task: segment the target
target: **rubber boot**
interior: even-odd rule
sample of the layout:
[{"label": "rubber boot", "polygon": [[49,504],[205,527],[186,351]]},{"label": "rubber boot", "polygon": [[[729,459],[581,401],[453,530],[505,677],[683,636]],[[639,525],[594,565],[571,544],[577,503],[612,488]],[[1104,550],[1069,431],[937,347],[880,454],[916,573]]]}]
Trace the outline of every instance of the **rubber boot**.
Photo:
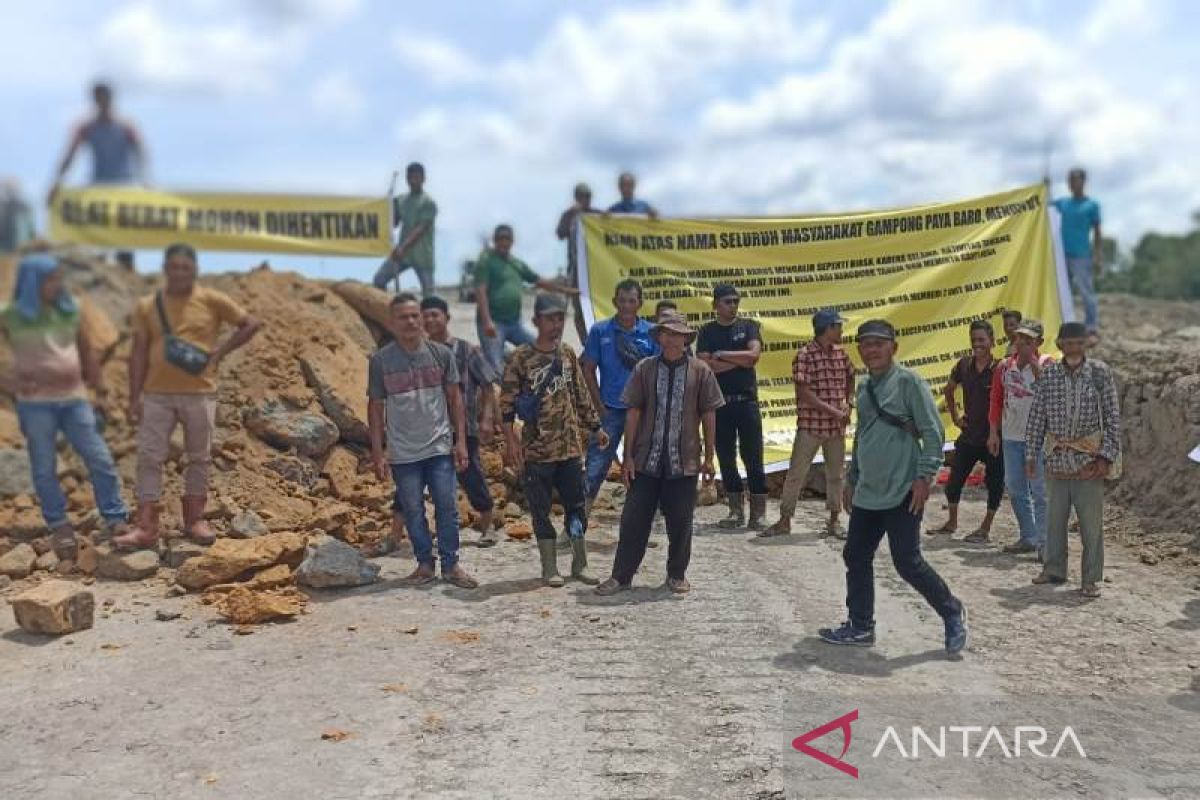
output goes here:
[{"label": "rubber boot", "polygon": [[583,583],[589,585],[595,585],[599,583],[599,579],[589,570],[585,538],[571,539],[572,553],[571,577]]},{"label": "rubber boot", "polygon": [[133,529],[123,535],[115,536],[112,540],[113,545],[121,550],[155,549],[160,539],[159,526],[160,505],[152,501],[139,505],[136,517],[136,523]]},{"label": "rubber boot", "polygon": [[744,507],[744,492],[729,492],[726,497],[729,510],[729,515],[717,523],[718,527],[725,529],[733,529],[745,526]]},{"label": "rubber boot", "polygon": [[555,542],[557,549],[564,552],[571,549],[570,540],[566,532],[564,526],[564,530],[559,532]]},{"label": "rubber boot", "polygon": [[543,582],[546,586],[555,587],[562,587],[566,582],[558,572],[557,563],[557,551],[554,539],[538,539],[537,543],[541,564]]},{"label": "rubber boot", "polygon": [[752,530],[761,530],[766,527],[766,518],[767,494],[751,494],[749,500],[750,513],[747,527]]},{"label": "rubber boot", "polygon": [[208,525],[203,516],[207,500],[207,496],[183,496],[182,501],[183,530],[186,536],[203,545],[210,545],[216,540],[216,535]]}]

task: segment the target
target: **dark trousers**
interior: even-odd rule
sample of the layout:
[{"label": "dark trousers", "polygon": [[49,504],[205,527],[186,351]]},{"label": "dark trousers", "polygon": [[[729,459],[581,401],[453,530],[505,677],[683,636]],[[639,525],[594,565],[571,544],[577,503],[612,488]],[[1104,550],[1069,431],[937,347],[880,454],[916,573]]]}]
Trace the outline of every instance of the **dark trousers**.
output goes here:
[{"label": "dark trousers", "polygon": [[951,504],[958,504],[966,481],[977,463],[982,461],[985,466],[985,482],[988,493],[987,508],[991,511],[998,510],[1002,499],[1004,488],[1004,463],[1002,455],[992,456],[986,445],[976,445],[956,442],[950,476],[945,488],[946,500]]},{"label": "dark trousers", "polygon": [[[484,512],[493,510],[494,502],[487,484],[480,458],[480,443],[477,437],[469,436],[467,440],[468,458],[468,464],[465,470],[458,474],[459,483],[463,488],[471,507],[478,512]],[[399,496],[393,498],[392,511],[398,514],[403,514]]]},{"label": "dark trousers", "polygon": [[581,460],[577,457],[561,461],[547,462],[526,462],[524,473],[524,487],[536,539],[554,539],[556,534],[550,515],[555,490],[564,509],[569,533],[570,529],[569,521],[573,515],[581,521],[581,532],[586,531],[587,523],[585,506],[586,498],[586,488]]},{"label": "dark trousers", "polygon": [[850,621],[858,629],[874,628],[874,586],[873,563],[876,551],[885,533],[888,537],[893,563],[900,576],[922,595],[943,619],[958,614],[962,607],[943,580],[924,559],[920,551],[920,514],[913,515],[908,509],[911,497],[907,495],[899,506],[883,510],[866,509],[856,506],[852,508],[843,556],[847,572],[847,603]]},{"label": "dark trousers", "polygon": [[622,585],[628,585],[637,571],[645,554],[655,512],[661,508],[665,521],[669,543],[667,569],[668,578],[684,579],[690,559],[693,515],[697,498],[698,483],[696,475],[671,479],[656,477],[640,472],[635,476],[626,497],[621,518],[619,538],[612,574]]},{"label": "dark trousers", "polygon": [[766,494],[768,490],[763,463],[763,442],[761,410],[757,401],[745,400],[727,404],[716,411],[716,436],[715,447],[719,463],[722,481],[726,492],[744,492],[743,482],[737,467],[737,455],[739,451],[746,471],[749,490],[752,494]]}]

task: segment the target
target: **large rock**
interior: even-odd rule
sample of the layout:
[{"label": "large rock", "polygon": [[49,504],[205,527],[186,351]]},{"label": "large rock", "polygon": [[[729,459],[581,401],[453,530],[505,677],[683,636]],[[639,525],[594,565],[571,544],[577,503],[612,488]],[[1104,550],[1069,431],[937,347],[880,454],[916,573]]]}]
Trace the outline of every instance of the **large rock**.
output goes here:
[{"label": "large rock", "polygon": [[97,558],[95,573],[98,577],[119,581],[133,581],[142,580],[156,574],[160,564],[159,554],[153,550],[139,550],[131,552],[123,552],[106,545],[102,545],[96,548]]},{"label": "large rock", "polygon": [[343,440],[369,445],[367,422],[367,374],[368,362],[366,356],[347,340],[346,345],[336,350],[313,346],[305,348],[299,356],[299,362],[309,387],[314,391],[324,411],[337,427]]},{"label": "large rock", "polygon": [[25,542],[17,545],[0,557],[0,574],[16,579],[27,577],[34,568],[38,556],[34,548]]},{"label": "large rock", "polygon": [[176,574],[176,583],[189,589],[196,590],[230,581],[249,571],[284,563],[295,568],[303,557],[305,544],[303,537],[295,532],[280,532],[246,540],[218,539],[205,555],[185,561]]},{"label": "large rock", "polygon": [[32,633],[49,634],[64,634],[91,628],[93,624],[95,603],[93,594],[76,583],[58,580],[51,580],[27,590],[11,599],[15,620],[22,629]]},{"label": "large rock", "polygon": [[319,535],[310,541],[305,558],[296,572],[297,582],[315,588],[324,588],[366,585],[377,581],[380,570],[379,565],[367,561],[354,547],[327,535]]},{"label": "large rock", "polygon": [[269,401],[259,406],[248,409],[244,415],[244,421],[248,430],[263,441],[284,450],[294,450],[301,455],[311,458],[321,458],[339,439],[339,428],[324,415],[311,412],[289,410],[279,402]]},{"label": "large rock", "polygon": [[383,329],[387,329],[389,323],[391,294],[370,285],[354,281],[340,281],[332,285],[333,291],[362,317]]},{"label": "large rock", "polygon": [[163,560],[166,566],[176,570],[189,560],[204,556],[208,550],[206,546],[184,539],[173,539],[168,542],[168,546],[163,556]]},{"label": "large rock", "polygon": [[245,510],[234,516],[231,521],[228,534],[231,538],[242,539],[249,539],[258,537],[268,533],[268,528],[259,515],[252,510]]},{"label": "large rock", "polygon": [[31,480],[28,456],[26,451],[13,448],[0,448],[0,497],[12,497],[18,495],[30,494],[34,491]]},{"label": "large rock", "polygon": [[230,622],[236,624],[256,624],[277,619],[284,619],[294,617],[304,609],[305,596],[294,588],[269,591],[259,591],[243,586],[238,586],[220,598],[215,605],[219,613]]}]

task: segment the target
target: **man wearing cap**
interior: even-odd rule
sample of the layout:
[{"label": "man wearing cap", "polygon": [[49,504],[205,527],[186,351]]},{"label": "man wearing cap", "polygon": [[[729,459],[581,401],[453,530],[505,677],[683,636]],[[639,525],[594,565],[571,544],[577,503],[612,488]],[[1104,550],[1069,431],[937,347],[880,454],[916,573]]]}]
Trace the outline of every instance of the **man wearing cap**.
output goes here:
[{"label": "man wearing cap", "polygon": [[657,354],[660,347],[651,335],[651,324],[639,316],[642,300],[642,287],[635,279],[625,279],[616,284],[613,301],[618,313],[613,318],[596,323],[587,335],[581,362],[584,377],[595,405],[602,412],[602,427],[608,435],[609,443],[604,449],[592,444],[585,459],[589,503],[596,496],[614,459],[625,428],[626,406],[622,398],[625,387],[636,364],[644,358]]},{"label": "man wearing cap", "polygon": [[1085,309],[1085,324],[1089,341],[1094,343],[1098,336],[1098,308],[1093,276],[1100,272],[1102,247],[1101,215],[1099,203],[1085,194],[1086,171],[1078,166],[1068,172],[1067,179],[1071,197],[1053,199],[1052,204],[1059,212],[1061,236],[1069,277],[1075,292],[1079,294]]},{"label": "man wearing cap", "polygon": [[[622,469],[628,492],[622,514],[618,544],[611,576],[595,590],[599,595],[610,595],[629,588],[644,556],[655,511],[660,508],[665,518],[669,543],[666,586],[673,592],[682,594],[691,590],[685,574],[690,560],[693,515],[697,497],[697,476],[702,473],[707,481],[714,476],[716,412],[725,402],[713,372],[703,361],[686,353],[686,347],[697,336],[680,313],[666,312],[653,329],[662,351],[658,356],[639,361],[622,395],[627,408]],[[700,429],[703,429],[704,455],[701,461]]]},{"label": "man wearing cap", "polygon": [[422,164],[414,162],[406,167],[406,181],[410,189],[409,193],[393,199],[393,219],[400,227],[400,242],[376,272],[373,282],[377,288],[386,289],[389,282],[410,268],[417,274],[423,297],[433,296],[434,288],[434,226],[437,213],[436,203],[423,189],[425,178],[425,170]]},{"label": "man wearing cap", "polygon": [[504,347],[507,342],[515,347],[533,342],[534,336],[521,324],[521,309],[524,284],[532,284],[545,291],[573,295],[578,294],[578,290],[541,278],[526,263],[511,254],[515,236],[512,227],[502,223],[495,228],[492,246],[479,256],[475,273],[477,316],[477,329],[480,346],[495,370],[501,372],[504,366]]},{"label": "man wearing cap", "polygon": [[1070,322],[1061,325],[1057,342],[1063,361],[1047,366],[1036,386],[1027,429],[1027,469],[1032,475],[1039,466],[1029,455],[1044,453],[1049,503],[1044,569],[1033,580],[1033,584],[1061,584],[1067,579],[1068,521],[1072,507],[1078,518],[1083,546],[1081,592],[1086,597],[1099,597],[1103,574],[1104,558],[1102,521],[1104,482],[1121,454],[1119,403],[1111,370],[1103,362],[1086,357],[1089,331],[1084,323]]},{"label": "man wearing cap", "polygon": [[759,533],[760,538],[790,534],[792,517],[812,461],[818,450],[823,451],[826,480],[826,505],[830,515],[825,528],[826,535],[845,539],[839,520],[845,455],[845,433],[850,417],[854,387],[854,369],[841,344],[844,320],[835,309],[822,309],[813,316],[814,339],[797,352],[792,365],[797,407],[797,426],[789,467],[780,502],[780,518],[774,525]]},{"label": "man wearing cap", "polygon": [[[541,561],[542,579],[547,586],[558,587],[565,583],[557,568],[554,526],[550,517],[553,494],[556,490],[565,513],[564,525],[572,547],[571,577],[589,585],[599,582],[589,570],[584,536],[587,528],[586,489],[582,463],[584,431],[593,436],[600,447],[607,446],[607,435],[602,429],[573,349],[561,342],[565,325],[566,303],[562,297],[542,293],[536,298],[533,321],[538,333],[535,341],[517,348],[505,367],[500,404],[506,440],[506,462],[522,478]],[[519,436],[515,424],[519,418],[523,424]]]},{"label": "man wearing cap", "polygon": [[[556,230],[556,235],[560,241],[566,240],[567,245],[568,267],[567,273],[568,281],[573,288],[579,289],[578,261],[574,233],[576,221],[580,214],[594,213],[598,210],[592,207],[592,193],[588,184],[580,182],[574,187],[574,203],[561,214]],[[574,294],[572,301],[574,323],[580,342],[585,341],[588,333],[579,296]]]},{"label": "man wearing cap", "polygon": [[[1003,456],[1006,485],[1019,529],[1019,540],[1005,547],[1004,552],[1015,554],[1035,552],[1044,546],[1046,534],[1046,492],[1041,453],[1027,448],[1026,431],[1036,383],[1053,359],[1038,352],[1043,340],[1043,324],[1035,319],[1023,319],[1013,332],[1014,354],[1004,359],[994,370],[990,393],[988,450],[991,456]],[[1027,474],[1026,466],[1027,456],[1038,466],[1031,476]]]},{"label": "man wearing cap", "polygon": [[[721,528],[734,529],[746,525],[753,530],[765,525],[767,486],[763,463],[762,417],[757,398],[757,379],[755,367],[760,356],[762,344],[759,323],[737,315],[740,297],[736,288],[728,283],[714,286],[713,305],[717,318],[701,327],[696,344],[697,356],[712,369],[723,392],[725,403],[717,413],[716,450],[730,514],[717,523]],[[746,471],[750,494],[750,518],[748,524],[744,515],[744,485],[738,469],[737,457],[739,451]]]},{"label": "man wearing cap", "polygon": [[967,643],[966,609],[920,553],[920,522],[932,483],[942,463],[943,429],[929,385],[913,371],[893,361],[898,347],[894,327],[885,320],[868,320],[857,329],[858,352],[869,374],[858,386],[858,417],[844,504],[850,515],[848,537],[842,553],[846,567],[848,619],[841,627],[820,629],[819,636],[830,644],[869,646],[875,644],[873,561],[882,536],[887,535],[893,562],[899,575],[919,592],[944,621],[946,652],[959,653]]}]

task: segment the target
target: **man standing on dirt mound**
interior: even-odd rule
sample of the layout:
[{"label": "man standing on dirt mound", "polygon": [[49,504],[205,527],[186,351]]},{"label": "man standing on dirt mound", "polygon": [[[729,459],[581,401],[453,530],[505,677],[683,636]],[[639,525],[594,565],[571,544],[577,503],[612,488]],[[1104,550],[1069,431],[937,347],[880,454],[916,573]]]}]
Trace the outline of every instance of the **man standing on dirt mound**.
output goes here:
[{"label": "man standing on dirt mound", "polygon": [[1067,182],[1072,196],[1053,200],[1053,205],[1060,212],[1061,237],[1070,280],[1076,293],[1080,295],[1085,311],[1085,324],[1089,344],[1094,344],[1098,339],[1098,306],[1094,284],[1095,276],[1100,273],[1102,262],[1102,244],[1101,215],[1099,203],[1085,194],[1086,170],[1076,167],[1068,171]]},{"label": "man standing on dirt mound", "polygon": [[[229,354],[246,344],[257,332],[261,324],[222,292],[197,286],[198,264],[195,250],[187,244],[173,244],[164,253],[164,288],[138,301],[133,314],[134,336],[129,367],[129,422],[139,425],[136,493],[139,506],[135,526],[127,535],[115,537],[114,543],[123,548],[153,548],[160,538],[159,522],[163,467],[169,455],[171,436],[177,424],[182,424],[187,462],[183,475],[182,517],[184,534],[205,545],[216,539],[204,518],[217,402],[217,378],[221,361]],[[219,346],[216,342],[224,325],[235,326],[234,332]]]},{"label": "man standing on dirt mound", "polygon": [[368,423],[373,466],[377,479],[385,481],[390,473],[395,484],[394,508],[402,509],[418,567],[405,579],[408,585],[426,585],[436,580],[433,544],[423,500],[427,488],[434,507],[442,579],[461,588],[473,589],[479,584],[459,563],[459,538],[456,471],[464,470],[468,463],[466,427],[459,376],[453,353],[445,345],[430,341],[424,334],[420,302],[410,292],[396,295],[389,305],[389,327],[394,339],[370,356],[368,370]]},{"label": "man standing on dirt mound", "polygon": [[875,642],[873,561],[882,537],[887,534],[893,563],[900,576],[919,592],[944,621],[946,651],[952,654],[960,652],[967,643],[966,609],[920,553],[920,522],[932,483],[943,461],[944,432],[930,387],[918,374],[894,362],[897,346],[895,328],[885,320],[869,320],[857,329],[858,352],[870,375],[859,384],[857,401],[858,415],[852,457],[843,502],[850,515],[848,537],[842,553],[846,567],[848,620],[839,628],[821,628],[818,636],[830,644],[872,646]]},{"label": "man standing on dirt mound", "polygon": [[450,318],[448,304],[440,297],[433,296],[422,299],[421,306],[424,330],[429,339],[451,349],[459,375],[465,416],[468,463],[458,476],[472,508],[479,516],[477,526],[481,533],[477,546],[490,547],[499,541],[493,527],[494,501],[490,493],[480,458],[480,445],[492,443],[497,421],[497,413],[495,387],[500,380],[477,346],[450,335],[448,325]]},{"label": "man standing on dirt mound", "polygon": [[[580,183],[575,186],[573,195],[574,203],[562,213],[556,228],[556,234],[559,240],[565,240],[567,244],[568,267],[567,272],[568,281],[573,288],[579,289],[578,255],[574,233],[576,221],[581,214],[595,213],[599,210],[592,206],[592,191],[586,183]],[[585,342],[588,333],[579,294],[574,294],[572,300],[573,322],[580,341]]]},{"label": "man standing on dirt mound", "polygon": [[[506,440],[506,462],[522,478],[541,561],[542,580],[547,586],[560,587],[565,583],[557,568],[556,534],[550,517],[553,494],[556,490],[564,512],[564,525],[572,550],[571,577],[589,585],[599,582],[589,570],[584,536],[587,528],[586,489],[583,467],[583,433],[593,437],[601,448],[608,444],[573,350],[561,341],[565,326],[566,302],[561,297],[542,293],[536,298],[533,321],[537,329],[536,341],[518,348],[507,363],[504,373],[500,405]],[[523,423],[519,439],[515,425],[517,419]]]},{"label": "man standing on dirt mound", "polygon": [[[716,318],[701,328],[696,344],[696,355],[709,366],[716,375],[726,403],[717,411],[716,450],[730,514],[717,523],[721,528],[734,529],[747,525],[752,530],[764,527],[768,491],[763,462],[762,414],[757,399],[757,378],[755,366],[761,354],[762,344],[759,323],[737,315],[741,297],[736,288],[728,283],[714,286],[713,302]],[[737,458],[739,451],[746,470],[750,494],[750,518],[746,523],[744,485],[738,469]]]},{"label": "man standing on dirt mound", "polygon": [[436,202],[424,191],[425,171],[423,164],[413,162],[406,169],[406,179],[410,192],[393,200],[393,219],[400,227],[400,242],[378,269],[372,281],[377,288],[386,290],[389,283],[409,268],[413,269],[419,280],[422,296],[429,297],[434,293],[434,228],[437,211]]},{"label": "man standing on dirt mound", "polygon": [[[1067,578],[1068,522],[1072,507],[1078,517],[1083,546],[1081,592],[1086,598],[1100,597],[1104,560],[1102,520],[1104,479],[1109,476],[1121,453],[1120,412],[1114,380],[1107,364],[1087,357],[1088,330],[1085,324],[1070,322],[1061,325],[1057,343],[1063,355],[1061,362],[1047,366],[1036,387],[1027,430],[1028,455],[1044,452],[1049,500],[1047,538],[1043,571],[1032,580],[1036,584],[1061,584]],[[1027,456],[1026,468],[1032,474],[1039,466]]]}]

